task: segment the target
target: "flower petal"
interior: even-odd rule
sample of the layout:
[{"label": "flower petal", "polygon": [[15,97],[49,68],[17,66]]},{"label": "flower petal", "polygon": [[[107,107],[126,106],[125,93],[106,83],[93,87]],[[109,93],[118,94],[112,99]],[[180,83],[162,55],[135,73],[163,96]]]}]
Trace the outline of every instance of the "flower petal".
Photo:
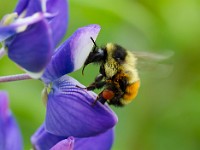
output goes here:
[{"label": "flower petal", "polygon": [[49,20],[49,24],[52,30],[53,39],[54,43],[54,47],[61,41],[65,34],[67,29],[68,23],[68,4],[67,0],[48,0],[46,6],[46,12],[52,14],[56,14],[54,15],[56,16]]},{"label": "flower petal", "polygon": [[67,137],[56,136],[47,132],[44,127],[44,125],[42,125],[34,134],[33,136],[32,134],[31,141],[31,142],[33,146],[36,150],[48,150],[54,146],[54,145],[63,140],[67,138]]},{"label": "flower petal", "polygon": [[72,137],[70,137],[66,139],[61,141],[55,145],[55,146],[50,149],[51,150],[73,150],[74,148],[73,149],[74,145],[74,138]]},{"label": "flower petal", "polygon": [[6,144],[5,139],[5,135],[3,125],[4,127],[4,125],[1,119],[0,120],[0,149],[3,149],[1,150],[5,149],[5,145],[6,147],[5,142]]},{"label": "flower petal", "polygon": [[117,121],[117,117],[113,111],[109,107],[98,102],[93,106],[92,105],[96,97],[94,93],[77,87],[77,85],[83,87],[80,83],[74,79],[68,76],[64,76],[59,79],[54,81],[52,86],[52,90],[48,96],[47,107],[45,126],[48,132],[60,136],[64,136],[85,137],[94,136],[104,132],[111,128],[115,125]]},{"label": "flower petal", "polygon": [[8,107],[8,101],[6,93],[2,92],[0,92],[0,149],[5,149],[6,145],[6,141],[5,136],[6,138],[5,126],[5,122],[7,117]]},{"label": "flower petal", "polygon": [[44,19],[44,17],[43,13],[37,12],[39,13],[36,13],[30,16],[23,18],[19,18],[13,22],[13,23],[8,26],[5,27],[9,27],[12,28],[10,27],[16,28],[16,30],[18,31],[20,29],[17,29],[18,28],[25,26],[24,28],[26,29],[25,27],[32,24],[36,23]]},{"label": "flower petal", "polygon": [[45,129],[43,124],[35,133],[31,138],[31,142],[33,146],[36,150],[50,150],[48,149],[55,150],[74,150],[72,149],[79,150],[110,150],[112,146],[114,139],[114,128],[110,129],[104,133],[100,134],[96,136],[85,138],[75,138],[71,136],[67,138],[68,137],[61,137],[48,133]]},{"label": "flower petal", "polygon": [[104,133],[101,134],[93,137],[83,138],[75,138],[75,142],[74,149],[77,150],[110,150],[112,146],[114,139],[114,130],[113,128],[109,130]]},{"label": "flower petal", "polygon": [[[39,13],[37,13],[33,15],[25,18],[22,18],[18,19],[9,25],[7,26],[0,26],[0,42],[4,41],[12,36],[18,32],[22,32],[24,30],[25,30],[27,26],[35,23],[40,21],[45,18],[44,17],[43,14]],[[20,31],[21,29],[22,27],[23,29],[22,31]]]},{"label": "flower petal", "polygon": [[19,15],[24,11],[28,4],[30,0],[19,0],[19,3],[18,1],[17,5],[15,9],[15,13],[16,11]]},{"label": "flower petal", "polygon": [[61,41],[64,36],[65,35],[68,24],[68,4],[67,0],[50,0],[46,1],[36,0],[30,0],[28,3],[27,0],[21,0],[15,10],[16,11],[19,13],[22,13],[25,9],[26,11],[26,16],[28,16],[32,15],[37,12],[44,12],[50,14],[55,14],[54,17],[49,18],[48,21],[49,24],[51,29],[52,29],[52,33],[53,37],[54,47]]},{"label": "flower petal", "polygon": [[82,67],[82,66],[93,46],[93,43],[90,38],[91,37],[95,40],[100,30],[100,26],[98,25],[91,25],[84,27],[80,28],[66,41],[59,47],[58,48],[56,52],[53,56],[51,60],[51,61],[47,67],[43,76],[42,79],[46,82],[52,81],[64,75],[73,71],[77,70]]},{"label": "flower petal", "polygon": [[36,13],[37,12],[42,12],[43,11],[42,8],[42,2],[47,0],[29,0],[29,2],[26,9],[26,16],[30,16]]},{"label": "flower petal", "polygon": [[21,150],[23,146],[22,144],[22,140],[20,132],[17,124],[8,107],[8,97],[6,93],[7,92],[0,92],[0,149],[10,150],[12,149],[17,150]]},{"label": "flower petal", "polygon": [[21,150],[23,149],[22,138],[21,134],[15,119],[14,117],[10,115],[7,120],[6,125],[6,148],[7,146],[6,150]]},{"label": "flower petal", "polygon": [[16,30],[13,28],[1,28],[0,26],[0,42],[1,42],[5,40],[10,37],[16,33]]},{"label": "flower petal", "polygon": [[0,118],[5,121],[9,113],[9,107],[8,104],[9,106],[8,101],[8,97],[6,92],[0,91]]},{"label": "flower petal", "polygon": [[10,59],[26,70],[30,72],[32,72],[37,73],[42,71],[49,61],[51,57],[52,53],[52,40],[50,36],[49,29],[49,28],[46,21],[42,20],[28,27],[25,32],[20,33],[10,39],[5,41],[5,44],[8,49],[8,55]]},{"label": "flower petal", "polygon": [[43,0],[19,0],[19,2],[18,2],[16,7],[14,11],[18,13],[18,15],[20,15],[24,12],[26,12],[26,15],[24,16],[30,16],[37,12],[42,12],[42,4]]}]

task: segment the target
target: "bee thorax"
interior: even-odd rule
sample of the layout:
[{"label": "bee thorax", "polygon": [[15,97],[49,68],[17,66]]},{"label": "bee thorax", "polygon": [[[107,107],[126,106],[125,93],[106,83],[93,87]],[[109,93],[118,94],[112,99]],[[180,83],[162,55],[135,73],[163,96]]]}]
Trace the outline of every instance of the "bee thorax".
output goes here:
[{"label": "bee thorax", "polygon": [[118,71],[119,66],[118,65],[114,60],[111,64],[111,60],[110,59],[109,63],[105,63],[104,65],[106,77],[109,78],[113,77]]}]

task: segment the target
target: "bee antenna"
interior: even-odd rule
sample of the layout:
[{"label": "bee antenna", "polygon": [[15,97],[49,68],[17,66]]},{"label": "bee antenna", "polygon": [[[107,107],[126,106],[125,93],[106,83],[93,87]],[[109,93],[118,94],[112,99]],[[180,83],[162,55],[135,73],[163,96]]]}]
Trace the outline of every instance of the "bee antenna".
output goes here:
[{"label": "bee antenna", "polygon": [[84,75],[85,64],[82,69],[82,75]]},{"label": "bee antenna", "polygon": [[91,36],[90,38],[92,41],[95,47],[97,47],[97,46],[93,38]]}]

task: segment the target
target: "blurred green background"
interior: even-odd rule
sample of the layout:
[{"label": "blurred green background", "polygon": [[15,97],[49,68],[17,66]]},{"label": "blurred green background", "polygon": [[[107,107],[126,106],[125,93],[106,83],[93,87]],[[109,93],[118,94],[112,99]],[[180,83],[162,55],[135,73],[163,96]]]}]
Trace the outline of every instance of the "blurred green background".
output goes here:
[{"label": "blurred green background", "polygon": [[[69,2],[70,10],[69,27],[65,39],[71,35],[78,27],[84,26],[90,24],[100,24],[102,29],[97,40],[98,46],[110,42],[114,42],[120,44],[130,50],[146,51],[151,52],[162,52],[170,50],[174,51],[174,55],[170,60],[173,65],[173,71],[166,77],[159,77],[159,72],[151,71],[145,74],[141,73],[141,87],[137,99],[129,105],[123,108],[112,108],[118,115],[119,121],[116,127],[116,138],[112,150],[200,150],[200,0],[138,0],[101,0],[97,1],[85,0],[73,0]],[[0,83],[0,90],[8,90],[11,108],[16,117],[21,128],[24,140],[24,145],[26,150],[31,148],[30,137],[43,121],[45,116],[45,108],[41,100],[41,91],[43,87],[41,81],[30,80],[28,81],[20,81],[9,83]],[[98,73],[97,67],[90,65],[85,71],[86,76],[82,76],[80,70],[72,74],[75,78],[87,86]],[[18,74],[23,72],[5,56],[0,62],[0,75]],[[12,12],[17,2],[16,0],[8,1],[0,0],[0,17],[7,13]]]}]

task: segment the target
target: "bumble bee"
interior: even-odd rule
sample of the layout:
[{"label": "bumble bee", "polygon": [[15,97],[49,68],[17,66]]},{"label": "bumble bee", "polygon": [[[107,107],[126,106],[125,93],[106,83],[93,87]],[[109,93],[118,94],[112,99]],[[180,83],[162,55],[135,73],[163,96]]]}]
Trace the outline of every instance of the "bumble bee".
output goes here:
[{"label": "bumble bee", "polygon": [[[99,94],[94,104],[98,101],[99,101],[104,104],[106,102],[111,105],[119,106],[123,106],[131,102],[137,96],[140,85],[140,80],[137,68],[137,56],[140,57],[141,55],[145,56],[145,52],[144,54],[140,53],[135,53],[135,54],[129,51],[117,44],[109,43],[102,47],[98,47],[93,39],[91,37],[91,39],[94,44],[94,46],[92,50],[89,54],[85,62],[82,71],[82,75],[83,73],[85,68],[88,64],[92,63],[96,63],[100,65],[99,75],[96,77],[94,82],[89,85],[86,89],[89,90],[99,89],[104,87],[103,91]],[[151,55],[154,57],[156,56]]]}]

